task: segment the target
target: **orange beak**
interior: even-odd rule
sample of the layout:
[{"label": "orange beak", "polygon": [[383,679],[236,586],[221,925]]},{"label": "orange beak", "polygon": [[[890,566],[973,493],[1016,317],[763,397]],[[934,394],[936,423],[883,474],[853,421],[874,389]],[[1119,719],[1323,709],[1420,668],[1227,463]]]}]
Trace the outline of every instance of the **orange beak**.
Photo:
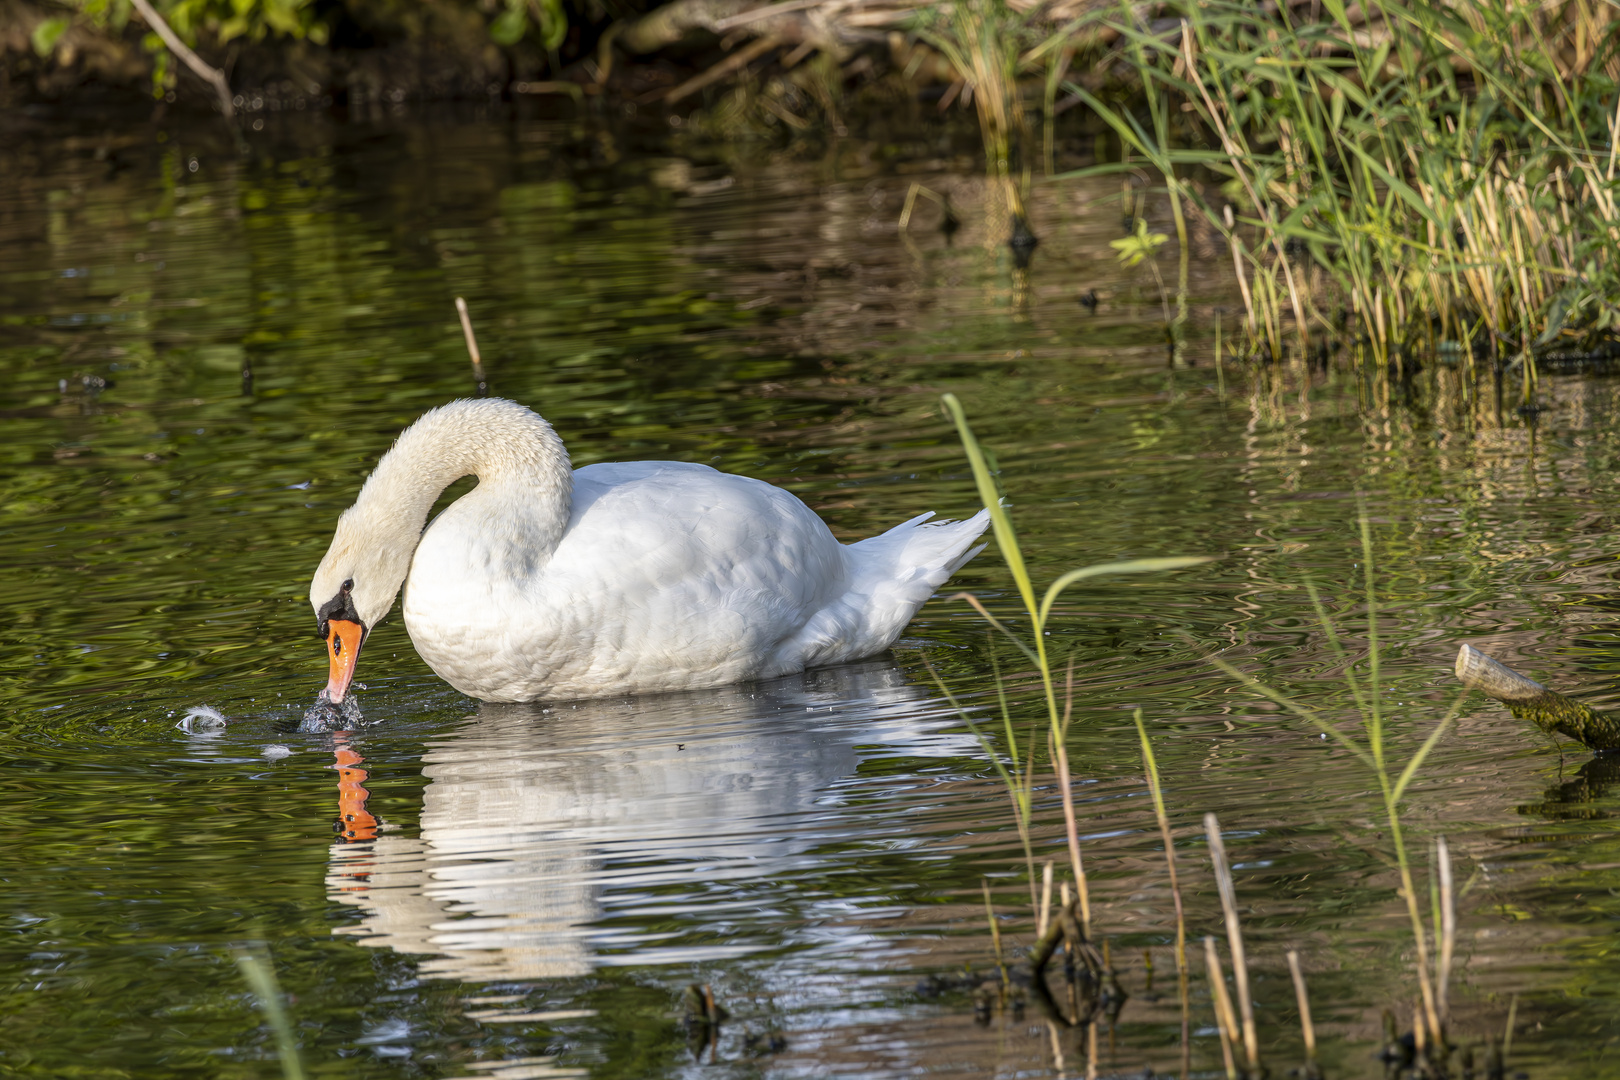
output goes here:
[{"label": "orange beak", "polygon": [[360,623],[335,618],[330,620],[327,641],[329,653],[329,682],[324,693],[327,700],[334,704],[340,703],[347,692],[355,673],[359,652],[365,636],[365,630]]}]

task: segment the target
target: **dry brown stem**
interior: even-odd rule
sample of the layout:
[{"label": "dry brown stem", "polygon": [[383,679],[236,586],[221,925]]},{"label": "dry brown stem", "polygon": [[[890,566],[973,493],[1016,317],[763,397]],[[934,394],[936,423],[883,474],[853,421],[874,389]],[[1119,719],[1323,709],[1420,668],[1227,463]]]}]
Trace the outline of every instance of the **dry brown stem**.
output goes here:
[{"label": "dry brown stem", "polygon": [[235,116],[231,90],[223,72],[208,64],[183,42],[163,18],[155,10],[147,0],[132,0],[133,5],[147,24],[156,32],[170,52],[174,54],[191,70],[215,89],[223,115],[228,119]]},{"label": "dry brown stem", "polygon": [[1204,819],[1225,919],[1229,948],[1231,952],[1234,971],[1234,980],[1242,1016],[1241,1031],[1246,1060],[1251,1072],[1259,1065],[1257,1035],[1248,980],[1246,957],[1237,910],[1234,884],[1227,860],[1219,824],[1215,814],[1207,813]]},{"label": "dry brown stem", "polygon": [[475,380],[477,396],[482,397],[487,395],[488,388],[479,350],[471,323],[469,313],[464,298],[457,296],[454,302],[459,316],[471,362]]}]

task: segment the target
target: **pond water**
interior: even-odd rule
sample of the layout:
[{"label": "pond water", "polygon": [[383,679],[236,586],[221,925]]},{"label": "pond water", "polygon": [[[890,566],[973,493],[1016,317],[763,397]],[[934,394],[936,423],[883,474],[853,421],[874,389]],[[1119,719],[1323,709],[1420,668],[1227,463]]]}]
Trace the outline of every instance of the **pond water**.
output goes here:
[{"label": "pond water", "polygon": [[[1215,650],[1343,722],[1356,714],[1304,588],[1313,579],[1362,656],[1359,513],[1369,517],[1379,572],[1383,676],[1396,758],[1411,754],[1456,696],[1449,662],[1465,640],[1598,705],[1614,699],[1620,383],[1572,376],[1543,380],[1537,417],[1441,366],[1385,391],[1347,375],[1214,364],[1213,327],[1240,310],[1224,249],[1196,234],[1188,351],[1169,361],[1153,274],[1116,263],[1118,181],[1037,185],[1031,209],[1042,244],[1019,275],[989,214],[974,131],[898,116],[892,133],[797,146],[707,143],[655,125],[469,109],[422,115],[273,115],[241,145],[201,121],[12,113],[0,159],[0,653],[8,722],[0,736],[0,1073],[9,1076],[279,1076],[275,1036],[237,964],[245,951],[274,969],[309,1074],[378,1077],[1080,1075],[1085,1037],[1029,1013],[977,1020],[958,973],[991,970],[980,877],[989,875],[1009,949],[1033,941],[1028,885],[1007,796],[983,749],[932,682],[930,664],[984,717],[997,669],[1009,677],[1018,732],[1040,717],[1029,679],[962,601],[928,604],[890,656],[771,683],[639,699],[492,707],[458,695],[418,661],[396,616],[376,631],[360,667],[367,727],[331,736],[293,730],[326,674],[305,591],[338,514],[395,434],[426,408],[472,391],[452,298],[468,298],[494,392],[532,405],[557,424],[577,463],[646,457],[701,461],[788,487],[852,540],[926,510],[965,517],[979,504],[938,395],[956,392],[995,458],[1037,579],[1113,558],[1210,554],[1217,561],[1180,574],[1086,581],[1066,594],[1050,633],[1060,666],[1074,658],[1073,760],[1095,919],[1132,999],[1096,1047],[1100,1074],[1180,1070],[1171,902],[1131,716],[1140,707],[1158,748],[1193,935],[1220,932],[1201,815],[1221,815],[1249,937],[1262,1041],[1276,1074],[1301,1060],[1286,949],[1302,951],[1329,1076],[1377,1076],[1381,1010],[1412,1014],[1411,943],[1370,778],[1354,759],[1201,660]],[[1407,797],[1414,853],[1444,833],[1466,883],[1452,1008],[1463,1039],[1500,1032],[1517,997],[1512,1064],[1536,1077],[1601,1075],[1620,1030],[1611,952],[1620,942],[1616,771],[1474,697]],[[1016,614],[1011,582],[993,546],[955,578],[998,613]],[[1033,842],[1038,858],[1065,861],[1058,796],[1042,751]],[[1221,1058],[1200,961],[1194,960],[1193,1070],[1216,1076]],[[903,236],[895,224],[913,181],[950,194],[963,226],[948,238],[926,198]],[[688,986],[705,983],[732,1016],[714,1033],[681,1022]],[[225,728],[175,726],[202,704],[230,720]]]}]

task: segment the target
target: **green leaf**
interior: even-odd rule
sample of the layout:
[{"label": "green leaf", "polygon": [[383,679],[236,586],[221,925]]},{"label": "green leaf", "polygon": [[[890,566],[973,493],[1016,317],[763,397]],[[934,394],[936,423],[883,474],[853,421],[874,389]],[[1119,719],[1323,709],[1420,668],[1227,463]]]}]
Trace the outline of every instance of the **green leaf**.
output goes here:
[{"label": "green leaf", "polygon": [[527,17],[522,8],[509,9],[495,18],[490,25],[490,37],[497,45],[508,46],[516,44],[524,35],[527,29]]},{"label": "green leaf", "polygon": [[1545,346],[1555,339],[1565,326],[1569,314],[1574,304],[1573,290],[1565,290],[1556,296],[1546,317],[1546,325],[1544,330],[1534,341],[1534,346]]},{"label": "green leaf", "polygon": [[559,48],[566,37],[568,29],[568,21],[561,0],[536,0],[536,13],[544,48],[550,52]]},{"label": "green leaf", "polygon": [[70,18],[60,16],[44,20],[36,25],[30,36],[30,42],[36,54],[42,57],[48,57],[53,53],[58,42],[71,24]]},{"label": "green leaf", "polygon": [[1134,267],[1151,255],[1160,246],[1168,241],[1168,235],[1160,233],[1148,233],[1146,220],[1139,218],[1135,220],[1135,232],[1130,236],[1109,242],[1119,253],[1119,261],[1127,267]]},{"label": "green leaf", "polygon": [[964,446],[980,496],[991,517],[994,535],[1032,619],[1036,616],[1037,608],[1033,585],[1024,562],[1010,518],[1007,514],[993,475],[975,436],[968,425],[964,411],[955,395],[946,393],[941,400],[954,422]]}]

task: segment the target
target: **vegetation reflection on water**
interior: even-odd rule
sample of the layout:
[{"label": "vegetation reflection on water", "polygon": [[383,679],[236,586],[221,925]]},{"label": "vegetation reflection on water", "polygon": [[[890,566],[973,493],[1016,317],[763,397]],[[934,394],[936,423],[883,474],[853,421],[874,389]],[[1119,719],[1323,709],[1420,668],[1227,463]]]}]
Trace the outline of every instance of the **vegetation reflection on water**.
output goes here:
[{"label": "vegetation reflection on water", "polygon": [[[1228,830],[1274,1068],[1297,1031],[1283,950],[1303,951],[1332,1074],[1371,1075],[1381,1008],[1410,1009],[1406,933],[1364,773],[1342,754],[1199,662],[1181,632],[1310,700],[1351,709],[1301,583],[1317,580],[1341,625],[1356,614],[1356,492],[1364,492],[1383,566],[1385,665],[1398,739],[1426,729],[1450,699],[1449,659],[1466,639],[1565,689],[1610,694],[1616,387],[1603,379],[1556,381],[1532,426],[1441,367],[1379,401],[1338,373],[1217,371],[1200,341],[1190,367],[1168,368],[1152,278],[1111,259],[1120,219],[1111,189],[1039,188],[1033,206],[1044,242],[1025,281],[981,222],[972,133],[921,132],[788,154],[757,147],[699,147],[506,115],[363,123],[288,117],[240,155],[225,141],[140,124],[63,139],[20,130],[3,159],[0,260],[4,666],[10,724],[0,743],[6,938],[0,949],[0,1069],[14,1075],[275,1075],[274,1044],[231,952],[261,945],[274,961],[311,1071],[387,1076],[893,1075],[918,1071],[1048,1075],[1077,1054],[1031,1018],[972,1025],[966,996],[920,994],[918,976],[989,961],[978,877],[992,874],[1011,913],[1028,893],[1000,780],[926,678],[925,657],[956,686],[988,689],[993,656],[971,610],[935,600],[889,659],[753,688],[576,705],[491,708],[459,697],[417,661],[396,618],[367,647],[366,728],[345,737],[292,734],[324,670],[303,590],[338,513],[395,433],[426,407],[470,390],[452,297],[468,296],[495,391],[536,406],[562,430],[577,463],[635,457],[694,459],[789,486],[851,539],[926,509],[964,516],[976,497],[937,394],[958,394],[999,465],[1036,575],[1115,558],[1207,553],[1221,560],[1177,579],[1087,582],[1065,595],[1052,649],[1077,661],[1075,760],[1097,928],[1109,936],[1132,1000],[1101,1051],[1105,1071],[1177,1068],[1171,913],[1130,715],[1146,710],[1184,856],[1192,933],[1218,926],[1198,816],[1216,809]],[[1510,994],[1520,994],[1516,1061],[1538,1075],[1593,1075],[1616,1032],[1608,958],[1619,913],[1612,771],[1482,704],[1443,742],[1407,800],[1418,838],[1445,832],[1467,880],[1456,1009],[1465,1036],[1500,1028]],[[903,239],[894,222],[912,179],[951,193],[966,226],[949,244],[922,215]],[[681,992],[707,982],[734,1016],[711,1046],[680,1024]],[[956,578],[1000,612],[1016,607],[992,551]],[[1227,289],[1215,251],[1195,280],[1194,326],[1210,328]],[[1040,788],[1038,852],[1063,858],[1055,790]],[[378,835],[333,836],[365,788]],[[186,709],[207,702],[232,720],[224,730],[176,730]],[[1219,1067],[1213,1027],[1195,1027],[1194,1067]],[[1159,990],[1145,987],[1141,950],[1155,953]]]}]

